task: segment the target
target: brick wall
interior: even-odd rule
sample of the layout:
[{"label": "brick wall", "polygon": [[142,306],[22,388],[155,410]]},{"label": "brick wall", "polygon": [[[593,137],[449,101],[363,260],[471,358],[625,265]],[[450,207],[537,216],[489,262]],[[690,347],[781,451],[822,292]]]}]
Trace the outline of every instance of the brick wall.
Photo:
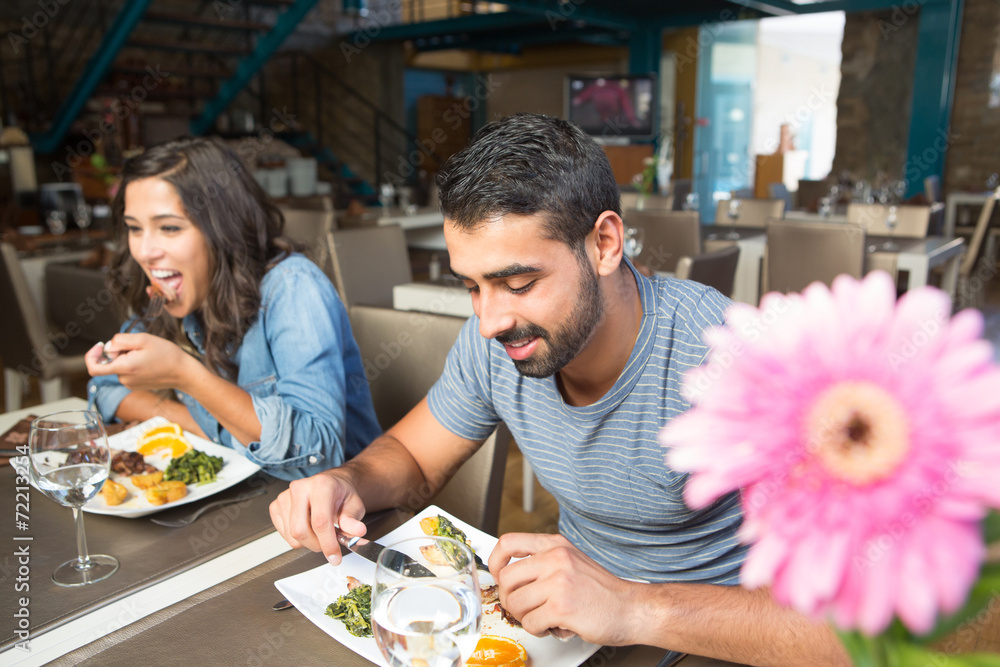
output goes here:
[{"label": "brick wall", "polygon": [[951,129],[953,142],[946,157],[944,183],[944,192],[966,190],[980,191],[998,184],[990,184],[990,177],[1000,171],[1000,108],[988,108],[990,80],[994,71],[1000,72],[1000,4],[995,0],[965,0]]},{"label": "brick wall", "polygon": [[[880,171],[890,178],[901,178],[906,157],[918,29],[918,13],[908,16],[893,16],[892,11],[847,13],[843,41],[842,75],[837,104],[837,138],[832,173],[838,175],[847,170],[855,178],[873,179]],[[996,0],[979,0],[990,3]]]}]

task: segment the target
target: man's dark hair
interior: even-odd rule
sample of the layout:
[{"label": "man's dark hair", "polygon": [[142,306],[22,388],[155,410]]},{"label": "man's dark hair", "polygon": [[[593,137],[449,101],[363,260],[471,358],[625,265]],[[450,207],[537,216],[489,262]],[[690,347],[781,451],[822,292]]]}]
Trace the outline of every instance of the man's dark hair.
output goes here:
[{"label": "man's dark hair", "polygon": [[519,113],[488,124],[477,133],[470,145],[450,158],[437,176],[441,208],[443,214],[461,229],[473,229],[483,223],[510,214],[525,215],[544,214],[546,232],[549,237],[566,243],[574,252],[582,253],[584,240],[600,214],[609,210],[621,214],[620,193],[607,157],[599,145],[576,126],[564,120],[539,114]]}]

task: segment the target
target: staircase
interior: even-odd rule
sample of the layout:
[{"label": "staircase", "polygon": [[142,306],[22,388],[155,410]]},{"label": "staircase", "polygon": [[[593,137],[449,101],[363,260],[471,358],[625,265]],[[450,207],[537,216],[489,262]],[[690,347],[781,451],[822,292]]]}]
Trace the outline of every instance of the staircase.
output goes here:
[{"label": "staircase", "polygon": [[[336,73],[303,51],[278,51],[318,0],[97,0],[61,5],[45,26],[11,57],[9,49],[0,54],[0,100],[7,123],[12,116],[30,134],[37,153],[54,157],[53,166],[69,163],[72,156],[87,157],[98,144],[114,166],[132,148],[180,134],[218,134],[229,139],[276,136],[318,160],[321,179],[332,183],[339,207],[354,199],[375,204],[377,190],[394,158],[411,151],[415,139],[391,117],[337,77]],[[268,97],[268,82],[286,83],[290,72],[317,85],[290,100],[286,92],[275,105]],[[345,141],[328,118],[344,111],[356,115]],[[65,179],[69,170],[56,168],[56,177]]]}]

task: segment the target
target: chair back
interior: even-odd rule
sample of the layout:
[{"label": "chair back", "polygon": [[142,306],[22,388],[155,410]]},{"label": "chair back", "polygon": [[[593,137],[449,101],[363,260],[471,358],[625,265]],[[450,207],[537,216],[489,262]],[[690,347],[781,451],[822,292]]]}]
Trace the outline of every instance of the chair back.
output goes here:
[{"label": "chair back", "polygon": [[680,257],[687,255],[696,255],[701,253],[701,228],[697,211],[641,211],[631,210],[626,213],[626,225],[642,228],[644,237],[642,249],[635,263],[644,265],[654,271],[674,272]]},{"label": "chair back", "polygon": [[[769,219],[782,219],[785,209],[785,201],[778,199],[744,199],[740,198],[739,217],[733,224],[739,227],[765,228]],[[715,224],[729,224],[728,211],[732,200],[720,200],[717,204],[716,211]]]},{"label": "chair back", "polygon": [[739,254],[739,248],[736,244],[713,252],[692,256],[681,257],[677,264],[676,273],[677,278],[695,281],[714,288],[728,297],[732,297]]},{"label": "chair back", "polygon": [[657,194],[651,194],[643,196],[636,192],[623,192],[621,195],[621,203],[622,211],[637,210],[642,200],[642,210],[662,210],[669,211],[672,207],[673,198],[670,196],[664,196]]},{"label": "chair back", "polygon": [[959,265],[959,275],[965,278],[969,277],[985,253],[986,244],[985,239],[988,232],[998,196],[1000,196],[1000,188],[986,199],[970,240],[969,245]]},{"label": "chair back", "polygon": [[828,181],[806,180],[801,179],[798,181],[797,200],[799,208],[814,211],[818,209],[818,203],[820,199],[829,195],[831,190],[832,183]]},{"label": "chair back", "polygon": [[[445,315],[354,305],[349,310],[353,333],[358,343],[370,385],[375,411],[381,425],[387,429],[396,423],[424,398],[443,370],[446,357],[467,319]],[[508,439],[494,434],[459,469],[433,500],[437,504],[459,518],[491,534],[495,534],[498,522]],[[425,506],[432,499],[421,499]]]},{"label": "chair back", "polygon": [[730,197],[733,199],[752,199],[755,197],[753,188],[741,188],[737,189],[730,190]]},{"label": "chair back", "polygon": [[328,276],[333,277],[332,262],[327,241],[327,235],[335,226],[335,215],[333,209],[325,210],[318,209],[292,208],[279,206],[285,221],[284,236],[300,246],[304,254],[320,267]]},{"label": "chair back", "polygon": [[676,179],[673,183],[671,192],[672,198],[672,205],[671,210],[676,211],[682,211],[688,196],[692,191],[692,183],[691,179]]},{"label": "chair back", "polygon": [[776,182],[768,185],[768,194],[771,199],[779,199],[785,202],[784,210],[789,211],[794,208],[791,194],[786,185],[781,182]]},{"label": "chair back", "polygon": [[864,275],[866,243],[865,230],[860,226],[849,223],[781,220],[772,220],[767,227],[766,271],[767,291],[798,292],[817,280],[829,285],[837,275],[844,274],[859,278]]},{"label": "chair back", "polygon": [[4,314],[4,324],[0,329],[0,357],[5,367],[13,369],[22,363],[30,368],[34,350],[42,350],[45,343],[46,326],[31,295],[27,280],[14,247],[7,243],[0,243],[0,308]]},{"label": "chair back", "polygon": [[[859,225],[864,228],[868,235],[885,236],[890,234],[889,228],[884,224],[889,214],[889,205],[852,203],[847,206],[847,222]],[[897,207],[897,222],[896,227],[892,235],[901,238],[926,238],[931,218],[931,206],[920,206],[902,205]]]},{"label": "chair back", "polygon": [[413,282],[412,274],[404,231],[397,225],[332,230],[328,235],[328,242],[332,263],[334,282],[344,303],[348,305],[363,304],[392,308],[393,303],[392,291],[395,285]]}]

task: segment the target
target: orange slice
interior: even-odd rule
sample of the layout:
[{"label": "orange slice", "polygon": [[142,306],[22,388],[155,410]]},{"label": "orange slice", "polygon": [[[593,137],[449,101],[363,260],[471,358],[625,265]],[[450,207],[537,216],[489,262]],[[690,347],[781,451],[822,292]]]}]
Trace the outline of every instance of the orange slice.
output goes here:
[{"label": "orange slice", "polygon": [[475,650],[470,658],[466,663],[466,667],[525,667],[527,659],[527,653],[523,646],[515,640],[500,636],[492,635],[481,635]]},{"label": "orange slice", "polygon": [[169,433],[162,433],[149,438],[143,438],[137,448],[137,452],[145,456],[162,449],[169,449],[173,458],[180,456],[190,449],[191,445],[182,436]]},{"label": "orange slice", "polygon": [[139,439],[139,445],[141,445],[148,439],[161,434],[171,434],[179,436],[182,436],[183,432],[181,426],[175,423],[169,423],[154,427],[144,433]]}]

